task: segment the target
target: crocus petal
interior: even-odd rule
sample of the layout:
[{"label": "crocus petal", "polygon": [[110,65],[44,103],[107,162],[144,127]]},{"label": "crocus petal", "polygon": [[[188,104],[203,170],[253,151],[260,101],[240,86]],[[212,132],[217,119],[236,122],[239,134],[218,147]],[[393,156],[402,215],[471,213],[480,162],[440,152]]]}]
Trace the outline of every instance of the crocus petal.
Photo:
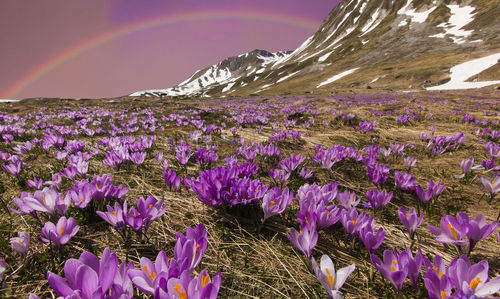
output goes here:
[{"label": "crocus petal", "polygon": [[82,298],[93,298],[93,293],[97,290],[99,283],[98,275],[92,268],[86,265],[82,265],[78,268],[76,277],[78,282],[81,283],[80,289],[82,292]]},{"label": "crocus petal", "polygon": [[500,291],[500,277],[497,277],[484,284],[480,289],[476,291],[475,295],[479,297],[487,296],[492,295]]},{"label": "crocus petal", "polygon": [[59,276],[49,271],[47,273],[47,279],[50,286],[58,295],[65,297],[70,296],[74,291],[69,286],[65,280]]},{"label": "crocus petal", "polygon": [[337,290],[339,290],[343,285],[348,277],[355,269],[355,264],[350,265],[350,266],[339,269],[336,274],[335,286],[333,287]]}]

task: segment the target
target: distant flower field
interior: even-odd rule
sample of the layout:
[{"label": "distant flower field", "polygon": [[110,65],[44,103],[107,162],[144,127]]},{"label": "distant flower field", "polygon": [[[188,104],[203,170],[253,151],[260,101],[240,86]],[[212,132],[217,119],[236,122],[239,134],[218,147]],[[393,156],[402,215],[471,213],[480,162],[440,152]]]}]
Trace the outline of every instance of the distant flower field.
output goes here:
[{"label": "distant flower field", "polygon": [[13,298],[288,298],[483,298],[499,296],[500,286],[500,143],[500,94],[426,92],[422,93],[327,96],[185,100],[149,98],[106,101],[43,100],[0,104],[0,205],[0,297]]}]

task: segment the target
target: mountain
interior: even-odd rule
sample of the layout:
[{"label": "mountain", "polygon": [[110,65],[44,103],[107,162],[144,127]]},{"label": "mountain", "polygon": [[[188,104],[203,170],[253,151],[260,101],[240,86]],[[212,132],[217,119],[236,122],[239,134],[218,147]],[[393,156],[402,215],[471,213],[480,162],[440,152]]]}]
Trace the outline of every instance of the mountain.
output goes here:
[{"label": "mountain", "polygon": [[234,96],[256,94],[264,95],[313,93],[326,94],[344,89],[377,88],[402,90],[413,89],[441,88],[482,87],[481,81],[500,85],[500,65],[500,21],[500,3],[495,0],[345,0],[334,8],[314,35],[292,52],[271,53],[261,50],[257,50],[224,60],[218,64],[196,72],[192,77],[170,89],[139,92],[132,95],[201,96]]}]

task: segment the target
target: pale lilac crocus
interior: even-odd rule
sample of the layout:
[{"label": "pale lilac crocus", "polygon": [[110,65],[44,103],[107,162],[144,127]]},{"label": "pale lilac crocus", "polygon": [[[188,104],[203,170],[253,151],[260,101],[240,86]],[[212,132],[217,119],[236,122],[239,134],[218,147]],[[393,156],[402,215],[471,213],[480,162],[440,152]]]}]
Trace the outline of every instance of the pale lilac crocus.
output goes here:
[{"label": "pale lilac crocus", "polygon": [[177,233],[177,240],[176,244],[174,248],[174,254],[175,258],[179,264],[183,268],[180,270],[187,270],[192,271],[199,265],[207,247],[207,233],[203,225],[199,224],[195,229],[189,228],[186,231],[186,236],[180,233]]},{"label": "pale lilac crocus", "polygon": [[482,178],[481,176],[481,181],[483,185],[489,193],[491,198],[493,198],[494,197],[496,193],[500,192],[500,176],[496,175],[495,174],[495,178],[492,180],[491,181],[487,178],[483,176]]},{"label": "pale lilac crocus", "polygon": [[335,267],[332,261],[328,255],[323,255],[320,260],[320,264],[319,266],[313,257],[311,261],[313,269],[321,284],[324,287],[328,294],[329,298],[338,299],[342,298],[342,293],[338,290],[342,287],[346,280],[355,269],[355,264],[345,267],[335,271]]},{"label": "pale lilac crocus", "polygon": [[109,291],[109,298],[125,299],[129,299],[133,298],[133,291],[134,291],[132,282],[127,272],[134,269],[134,265],[132,261],[128,265],[123,261],[118,268],[115,276],[114,276],[112,285]]},{"label": "pale lilac crocus", "polygon": [[346,190],[342,193],[338,193],[336,197],[341,206],[345,208],[346,210],[350,210],[352,208],[356,207],[359,203],[361,199],[361,198],[356,199],[356,195],[354,192],[350,192]]},{"label": "pale lilac crocus", "polygon": [[313,249],[316,245],[318,238],[318,234],[316,230],[307,228],[308,227],[304,227],[299,231],[295,230],[295,228],[291,228],[289,232],[286,235],[290,242],[298,249],[308,258],[312,257],[310,256]]},{"label": "pale lilac crocus", "polygon": [[382,244],[384,240],[385,236],[385,232],[381,226],[376,232],[375,228],[371,225],[366,225],[366,226],[362,228],[359,232],[359,236],[369,253],[374,253]]},{"label": "pale lilac crocus", "polygon": [[47,279],[50,286],[58,295],[67,298],[104,298],[106,293],[111,287],[117,272],[118,261],[115,252],[114,254],[106,247],[100,260],[96,256],[89,252],[85,252],[81,254],[79,259],[70,259],[65,262],[64,269],[65,279],[49,271],[47,273]]},{"label": "pale lilac crocus", "polygon": [[416,212],[415,208],[413,208],[409,211],[407,211],[404,207],[400,207],[398,211],[398,215],[401,222],[405,227],[407,230],[409,234],[411,239],[413,239],[413,235],[416,230],[421,224],[425,215],[422,212],[419,217]]},{"label": "pale lilac crocus", "polygon": [[36,178],[38,177],[33,177],[33,180],[28,180],[26,184],[27,184],[27,186],[33,189],[40,190],[43,188],[43,180],[41,179]]},{"label": "pale lilac crocus", "polygon": [[179,275],[176,261],[172,259],[169,261],[164,251],[160,251],[157,256],[154,263],[147,258],[143,257],[140,260],[140,270],[131,269],[127,272],[131,280],[138,289],[143,292],[152,295],[158,287],[160,279],[159,278],[165,275],[168,278]]},{"label": "pale lilac crocus", "polygon": [[464,254],[459,258],[451,262],[448,270],[449,276],[452,282],[457,288],[456,294],[468,298],[483,298],[487,296],[492,295],[500,291],[500,276],[490,280],[488,275],[489,267],[488,261],[484,260],[476,264],[472,265],[468,258]]},{"label": "pale lilac crocus", "polygon": [[283,213],[286,209],[291,203],[293,199],[294,194],[293,190],[290,192],[288,188],[282,189],[275,187],[268,191],[267,191],[263,198],[262,204],[262,208],[264,212],[264,221],[271,216]]},{"label": "pale lilac crocus", "polygon": [[43,190],[39,190],[34,193],[33,196],[29,196],[24,199],[26,205],[33,210],[43,212],[48,214],[56,220],[56,211],[58,211],[61,215],[65,215],[67,209],[70,203],[60,194],[54,189],[44,188]]},{"label": "pale lilac crocus", "polygon": [[41,240],[46,243],[52,242],[59,248],[66,244],[79,230],[80,226],[76,225],[76,221],[73,217],[67,218],[63,216],[59,219],[57,223],[55,224],[51,222],[46,222],[42,230],[43,237],[40,237]]},{"label": "pale lilac crocus", "polygon": [[30,237],[28,233],[24,232],[18,232],[18,237],[14,237],[10,238],[10,242],[12,249],[18,253],[21,257],[25,257],[28,250],[29,243],[30,241]]},{"label": "pale lilac crocus", "polygon": [[408,168],[408,172],[410,172],[412,167],[416,164],[417,160],[415,157],[405,157],[404,159],[404,163]]},{"label": "pale lilac crocus", "polygon": [[402,252],[401,251],[401,255],[405,255],[405,257],[407,264],[408,272],[408,276],[412,282],[413,286],[417,289],[418,289],[418,279],[422,265],[423,261],[423,256],[421,251],[419,247],[418,251],[414,258],[413,255],[412,251],[408,248]]}]

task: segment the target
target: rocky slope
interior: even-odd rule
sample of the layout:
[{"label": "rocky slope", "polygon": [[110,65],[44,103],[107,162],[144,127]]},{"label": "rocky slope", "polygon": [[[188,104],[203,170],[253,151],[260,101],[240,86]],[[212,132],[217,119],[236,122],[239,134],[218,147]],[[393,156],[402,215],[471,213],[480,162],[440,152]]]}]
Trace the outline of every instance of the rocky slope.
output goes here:
[{"label": "rocky slope", "polygon": [[[464,80],[497,82],[500,78],[497,55],[500,50],[500,3],[496,0],[345,0],[332,10],[317,32],[291,53],[273,53],[257,50],[235,57],[231,57],[218,64],[197,72],[189,79],[170,89],[135,93],[134,95],[201,96],[234,96],[255,94],[272,95],[288,93],[299,94],[307,93],[328,94],[339,89],[358,88],[425,89],[448,82],[453,75],[452,68],[462,63],[478,58],[490,56],[487,64],[479,65],[474,69],[470,69],[470,76]],[[473,83],[466,87],[476,87]],[[456,88],[461,86],[459,81]]]}]

